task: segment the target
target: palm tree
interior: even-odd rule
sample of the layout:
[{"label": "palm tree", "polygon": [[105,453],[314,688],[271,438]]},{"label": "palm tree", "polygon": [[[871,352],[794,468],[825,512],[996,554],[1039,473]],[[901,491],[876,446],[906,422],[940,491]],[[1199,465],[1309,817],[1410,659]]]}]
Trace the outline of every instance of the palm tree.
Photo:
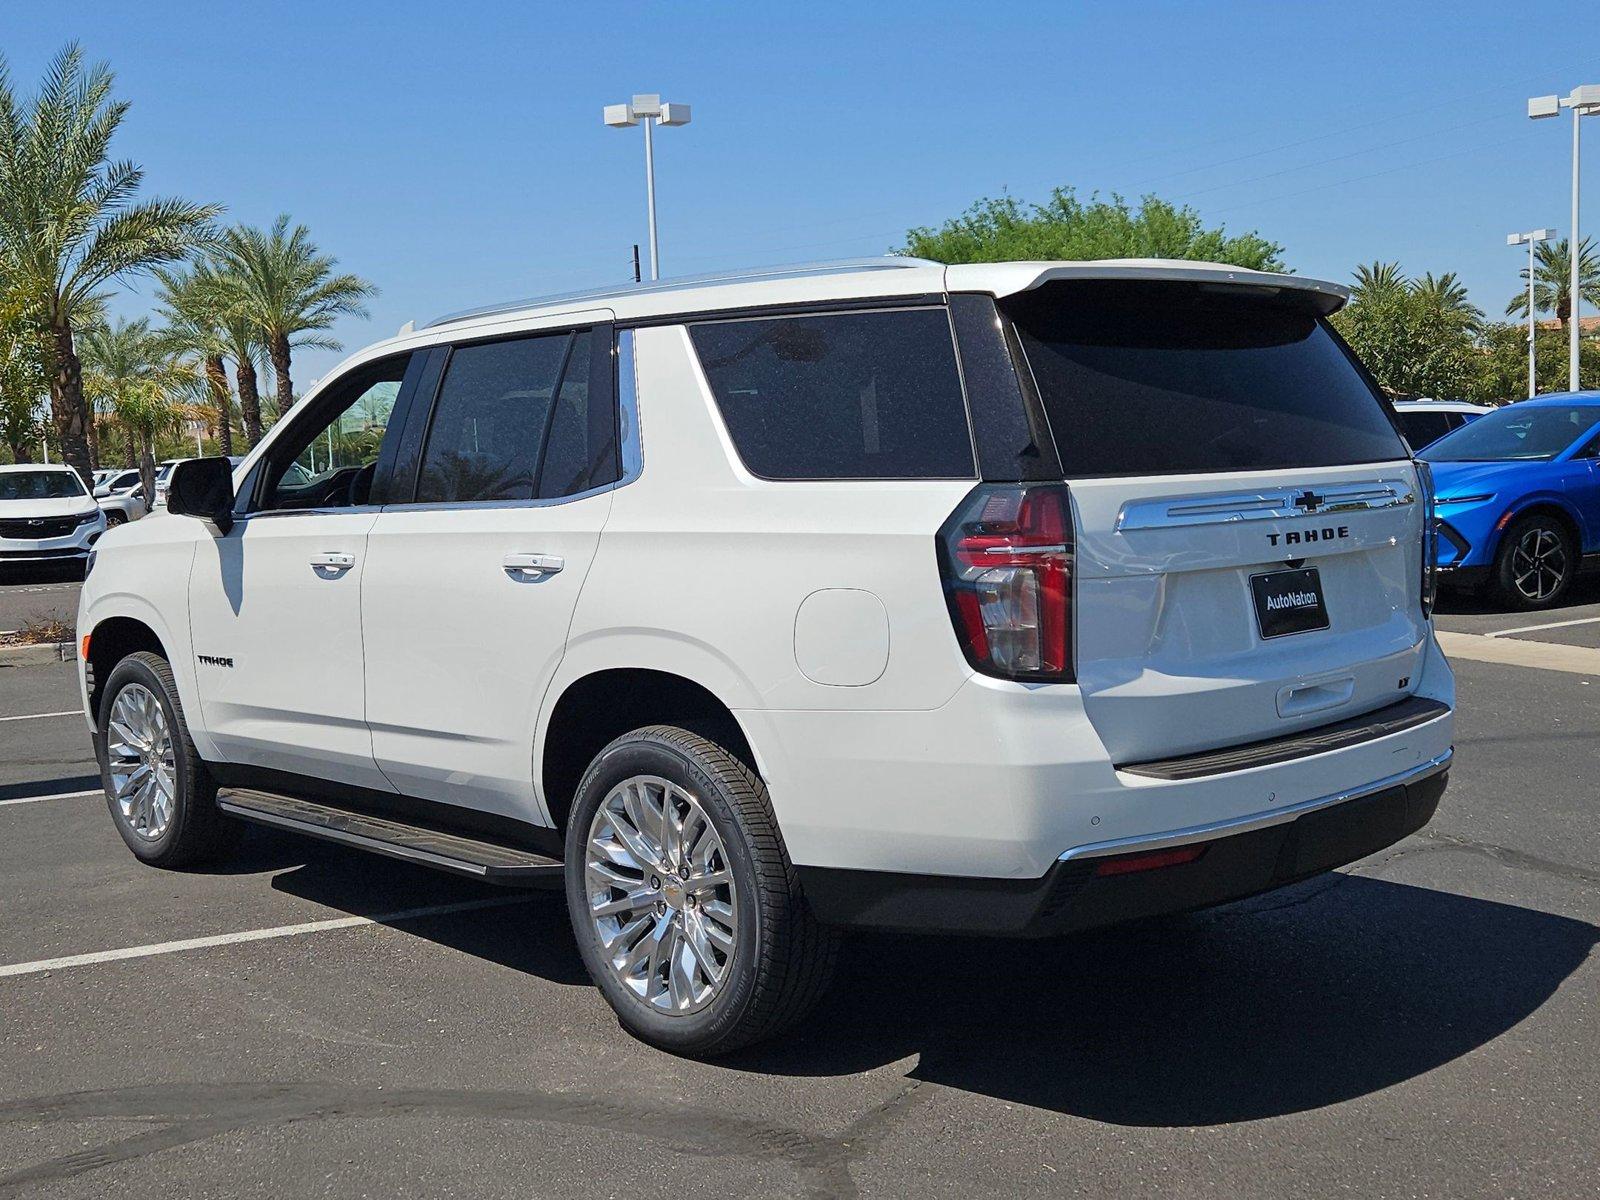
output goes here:
[{"label": "palm tree", "polygon": [[1484,318],[1484,313],[1469,301],[1467,288],[1453,271],[1436,277],[1430,272],[1412,284],[1412,288],[1417,296],[1429,309],[1466,327],[1475,330],[1480,327]]},{"label": "palm tree", "polygon": [[1358,266],[1355,273],[1355,284],[1351,291],[1352,302],[1370,302],[1386,298],[1392,298],[1410,286],[1410,281],[1402,271],[1398,262],[1375,262],[1369,265]]},{"label": "palm tree", "polygon": [[109,145],[126,112],[128,103],[111,99],[113,76],[103,63],[85,69],[80,48],[70,43],[52,62],[31,105],[19,102],[4,60],[0,58],[0,263],[7,278],[25,294],[36,319],[49,335],[51,409],[64,459],[88,481],[92,471],[88,419],[73,329],[84,308],[109,283],[185,257],[205,236],[220,207],[167,199],[133,202],[144,173],[135,163],[108,159]]},{"label": "palm tree", "polygon": [[[1537,313],[1552,313],[1564,331],[1571,316],[1570,288],[1571,268],[1569,238],[1539,243],[1535,250],[1534,287],[1534,305]],[[1579,248],[1580,294],[1583,302],[1593,306],[1600,306],[1600,257],[1596,256],[1589,238],[1583,238]],[[1507,314],[1526,317],[1528,312],[1527,280],[1528,270],[1525,266],[1519,273],[1524,285],[1506,307]]]},{"label": "palm tree", "polygon": [[294,404],[294,391],[291,374],[292,347],[301,345],[340,350],[340,343],[323,334],[342,315],[367,316],[364,301],[377,294],[372,285],[353,274],[334,274],[337,259],[319,252],[303,224],[290,229],[288,215],[280,215],[269,232],[241,225],[224,232],[217,253],[218,268],[232,279],[242,304],[266,348],[274,372],[277,408],[280,415]]},{"label": "palm tree", "polygon": [[217,328],[230,356],[234,361],[240,408],[247,446],[253,446],[261,439],[263,428],[258,369],[267,348],[251,315],[249,298],[242,287],[240,279],[214,257],[209,257],[195,265],[196,284],[210,294],[218,322]]},{"label": "palm tree", "polygon": [[114,403],[114,414],[119,424],[135,438],[138,448],[138,463],[143,491],[147,506],[155,496],[155,442],[158,437],[178,431],[185,409],[173,399],[166,380],[142,378],[130,383],[123,389]]},{"label": "palm tree", "polygon": [[[147,318],[132,321],[119,319],[115,325],[97,323],[84,328],[79,338],[86,394],[115,419],[129,392],[148,381],[165,387],[174,369],[159,336],[151,331]],[[118,422],[124,435],[128,467],[137,466],[136,430]]]},{"label": "palm tree", "polygon": [[169,352],[176,354],[191,353],[200,360],[208,394],[207,404],[217,412],[216,428],[219,453],[232,455],[232,405],[224,358],[229,346],[228,326],[230,313],[227,300],[215,283],[213,274],[204,266],[192,266],[178,271],[159,269],[155,271],[161,286],[156,299],[165,327],[160,336]]}]

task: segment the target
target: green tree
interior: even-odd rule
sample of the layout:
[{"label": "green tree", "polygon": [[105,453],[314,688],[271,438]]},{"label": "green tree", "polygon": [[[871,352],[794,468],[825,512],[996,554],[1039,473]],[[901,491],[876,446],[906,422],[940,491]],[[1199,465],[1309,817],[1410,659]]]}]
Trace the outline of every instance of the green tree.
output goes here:
[{"label": "green tree", "polygon": [[1479,368],[1475,339],[1483,314],[1468,302],[1465,290],[1452,274],[1415,280],[1406,276],[1397,263],[1375,263],[1357,268],[1350,303],[1332,320],[1384,390],[1396,395],[1460,396],[1468,391]]},{"label": "green tree", "polygon": [[214,275],[205,266],[190,266],[180,270],[157,270],[160,287],[157,299],[164,326],[160,336],[169,353],[194,355],[200,362],[207,391],[207,406],[217,414],[215,426],[219,454],[232,455],[232,401],[224,357],[230,345],[228,326],[234,315],[227,297],[217,286]]},{"label": "green tree", "polygon": [[1260,270],[1283,270],[1282,247],[1251,232],[1230,237],[1222,227],[1205,228],[1197,211],[1147,195],[1136,209],[1120,196],[1082,201],[1071,188],[1056,188],[1044,204],[1025,204],[1009,196],[981,199],[963,213],[936,227],[912,228],[899,252],[949,263],[1026,260],[1078,260],[1131,257],[1155,257],[1222,262]]},{"label": "green tree", "polygon": [[239,303],[265,347],[274,373],[277,411],[280,416],[293,405],[292,351],[295,346],[340,349],[340,343],[323,333],[342,315],[367,316],[365,301],[377,294],[374,286],[354,274],[336,274],[337,259],[319,252],[304,225],[289,226],[289,216],[281,214],[269,231],[241,225],[228,230],[221,239],[216,258],[218,271],[229,278]]},{"label": "green tree", "polygon": [[[1534,304],[1536,312],[1552,314],[1565,331],[1571,315],[1570,288],[1570,270],[1571,264],[1569,239],[1539,243],[1535,250],[1534,285]],[[1583,302],[1593,306],[1600,306],[1600,259],[1593,250],[1590,239],[1586,238],[1579,244],[1579,290]],[[1523,286],[1506,306],[1507,315],[1526,317],[1528,312],[1527,267],[1523,267],[1519,274]]]},{"label": "green tree", "polygon": [[74,339],[74,325],[106,284],[185,257],[204,237],[219,208],[172,199],[134,200],[143,178],[142,169],[130,161],[110,161],[109,146],[128,108],[111,97],[113,78],[105,64],[85,68],[81,51],[74,43],[54,58],[35,97],[28,104],[19,100],[4,60],[0,58],[0,270],[20,289],[49,336],[51,410],[65,460],[88,481],[92,471],[89,418]]},{"label": "green tree", "polygon": [[[1468,398],[1480,403],[1498,404],[1525,398],[1527,394],[1527,324],[1496,322],[1485,326],[1481,331],[1476,372],[1467,391]],[[1568,343],[1566,335],[1554,327],[1540,327],[1537,332],[1537,380],[1539,393],[1566,391],[1568,383]],[[1600,388],[1600,344],[1587,338],[1580,341],[1580,379],[1585,388]]]},{"label": "green tree", "polygon": [[132,321],[120,319],[113,324],[97,323],[83,328],[79,339],[86,395],[106,412],[123,433],[127,467],[137,467],[138,444],[136,431],[117,420],[127,395],[147,382],[163,388],[169,386],[174,371],[170,357],[159,335],[152,332],[147,318]]},{"label": "green tree", "polygon": [[41,401],[49,391],[49,370],[43,331],[32,317],[23,297],[0,281],[0,439],[9,449],[13,462],[30,462],[42,431],[38,417]]},{"label": "green tree", "polygon": [[131,432],[138,447],[138,465],[144,495],[148,504],[155,497],[155,445],[158,437],[178,431],[185,414],[184,407],[174,399],[165,380],[153,378],[142,378],[133,381],[120,392],[112,410],[120,426]]}]

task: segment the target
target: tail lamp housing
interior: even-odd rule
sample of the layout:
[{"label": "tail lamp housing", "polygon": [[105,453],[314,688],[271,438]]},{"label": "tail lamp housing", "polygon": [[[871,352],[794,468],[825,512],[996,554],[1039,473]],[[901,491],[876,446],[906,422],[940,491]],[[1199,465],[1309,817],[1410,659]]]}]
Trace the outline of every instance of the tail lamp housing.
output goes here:
[{"label": "tail lamp housing", "polygon": [[1072,616],[1074,544],[1069,494],[1064,484],[981,484],[967,496],[937,534],[939,563],[950,614],[957,638],[969,663],[980,672],[997,677],[1032,682],[1070,682],[1074,680]]}]

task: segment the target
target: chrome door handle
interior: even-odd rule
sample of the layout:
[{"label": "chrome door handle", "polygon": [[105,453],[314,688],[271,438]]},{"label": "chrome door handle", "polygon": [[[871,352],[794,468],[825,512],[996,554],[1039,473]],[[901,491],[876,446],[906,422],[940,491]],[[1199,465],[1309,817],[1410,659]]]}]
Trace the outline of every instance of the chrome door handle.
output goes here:
[{"label": "chrome door handle", "polygon": [[343,553],[320,553],[310,556],[310,565],[315,569],[322,570],[343,571],[355,566],[356,558],[353,554]]},{"label": "chrome door handle", "polygon": [[558,556],[532,553],[511,553],[504,556],[503,568],[509,575],[549,575],[561,571],[565,565],[564,559]]}]

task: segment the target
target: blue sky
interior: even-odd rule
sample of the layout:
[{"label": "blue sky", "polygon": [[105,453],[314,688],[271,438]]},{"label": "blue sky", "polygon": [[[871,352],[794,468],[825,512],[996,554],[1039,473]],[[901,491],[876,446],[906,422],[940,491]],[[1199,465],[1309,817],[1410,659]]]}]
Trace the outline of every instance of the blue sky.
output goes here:
[{"label": "blue sky", "polygon": [[[232,219],[267,225],[281,210],[308,224],[320,245],[383,289],[368,321],[347,321],[336,331],[350,349],[432,316],[483,302],[626,280],[632,242],[644,240],[641,133],[603,127],[600,106],[651,90],[693,104],[693,125],[660,131],[657,147],[663,274],[878,253],[896,244],[908,226],[940,221],[984,194],[1042,197],[1053,184],[1191,203],[1209,220],[1276,239],[1296,272],[1346,280],[1357,262],[1397,258],[1411,272],[1458,270],[1479,306],[1496,315],[1517,286],[1518,254],[1503,244],[1509,230],[1568,224],[1568,122],[1526,120],[1525,98],[1600,80],[1600,26],[1589,4],[1413,3],[1004,4],[999,2],[607,4],[344,2],[249,4],[79,0],[55,6],[10,4],[0,14],[0,48],[24,91],[69,38],[116,70],[119,94],[134,104],[115,150],[145,165],[148,192],[224,202]],[[1588,125],[1587,226],[1600,234],[1600,119]],[[341,356],[306,350],[295,382],[302,387]],[[118,308],[141,312],[147,299],[133,295]]]}]

